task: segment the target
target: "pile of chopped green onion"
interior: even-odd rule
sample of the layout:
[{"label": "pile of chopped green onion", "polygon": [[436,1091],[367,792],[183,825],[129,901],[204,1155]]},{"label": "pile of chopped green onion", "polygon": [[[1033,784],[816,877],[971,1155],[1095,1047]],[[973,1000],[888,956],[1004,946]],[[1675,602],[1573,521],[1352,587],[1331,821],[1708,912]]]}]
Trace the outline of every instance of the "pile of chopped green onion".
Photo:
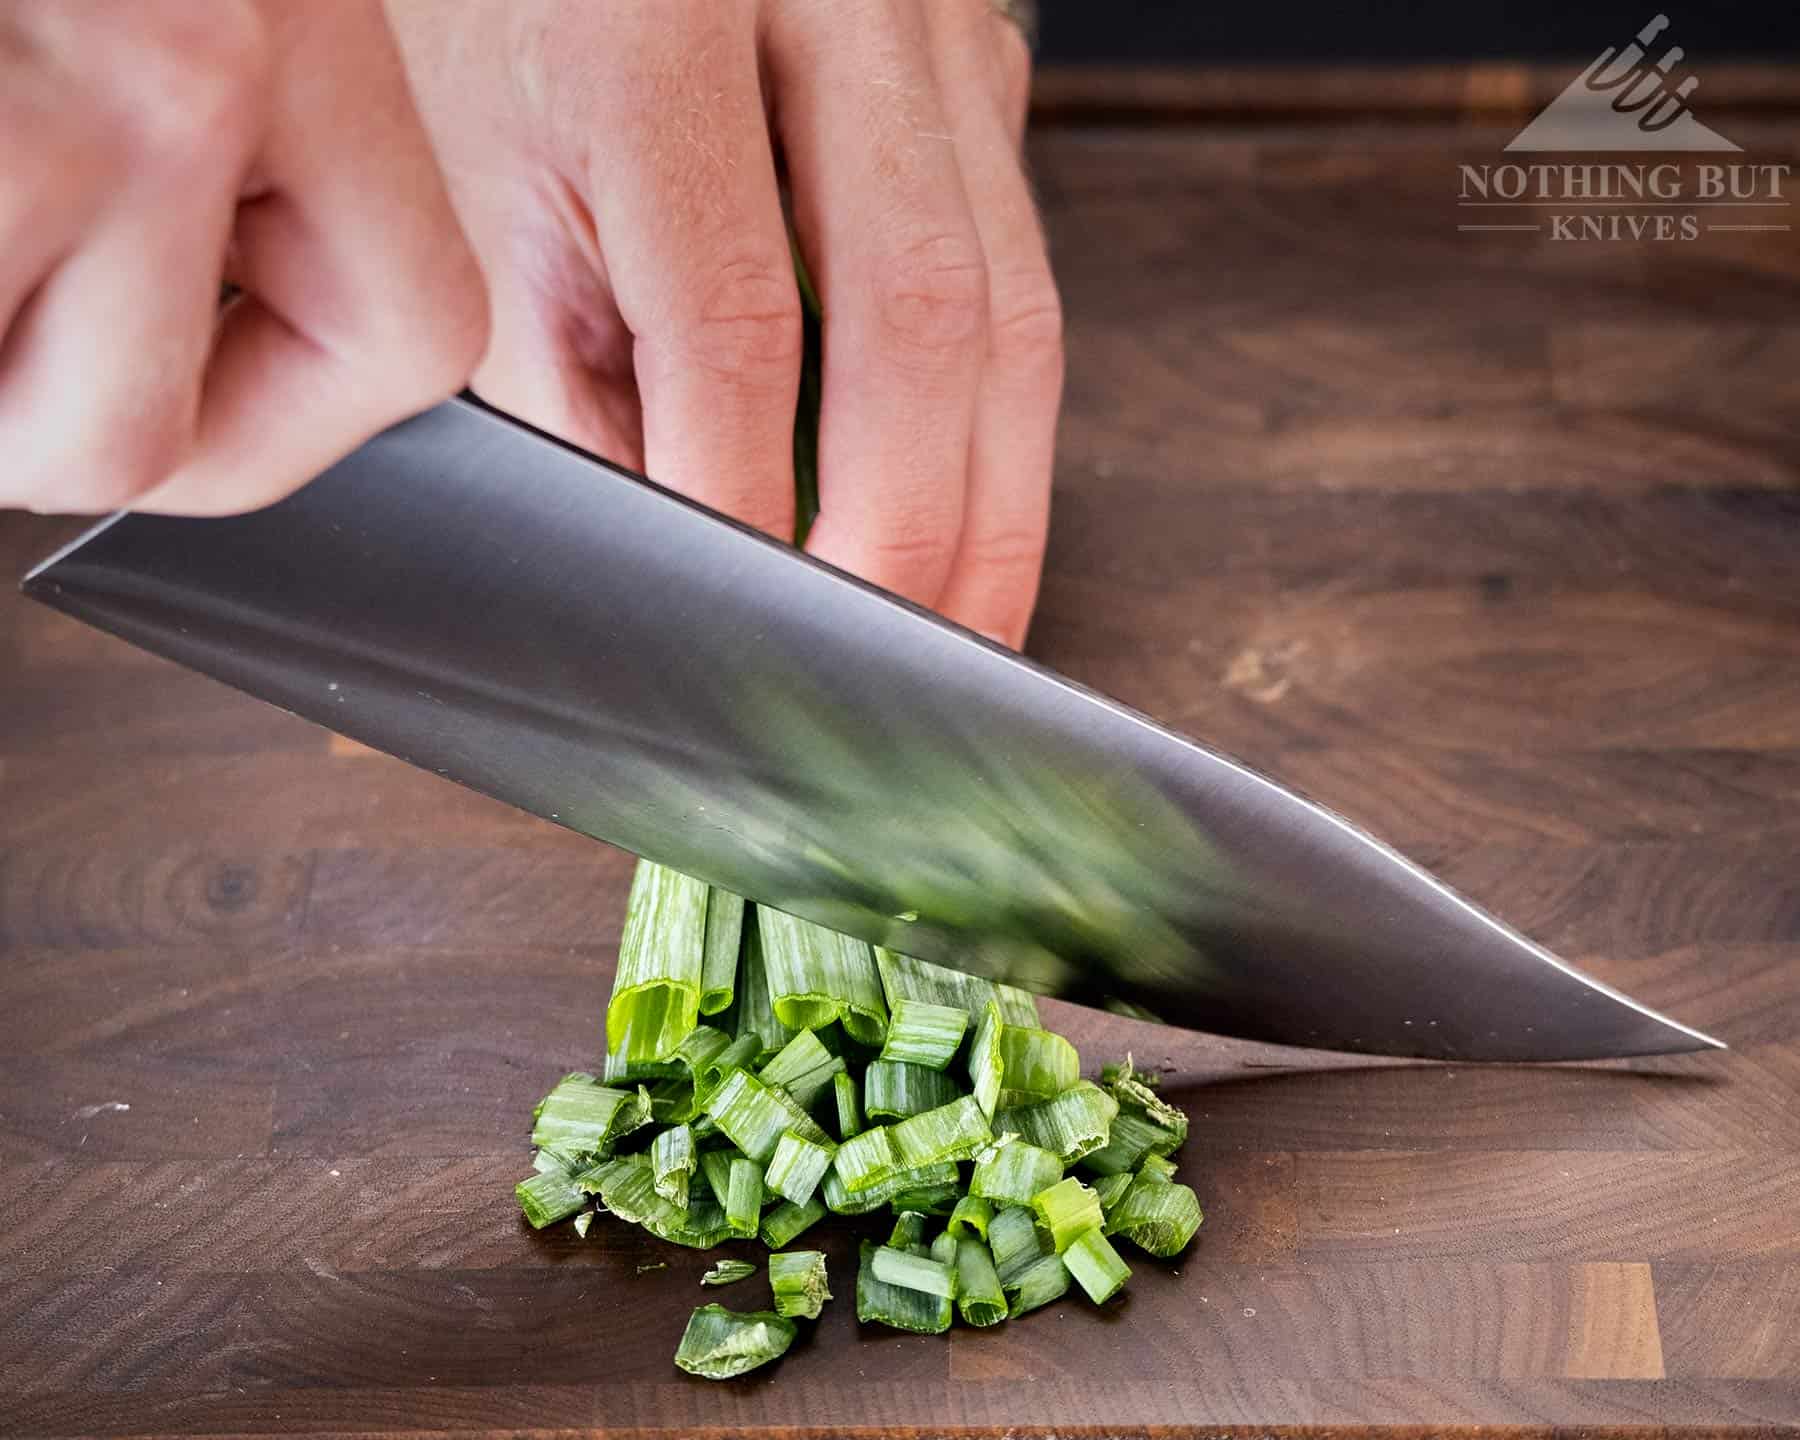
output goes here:
[{"label": "pile of chopped green onion", "polygon": [[[765,1247],[773,1310],[740,1313],[714,1303],[695,1309],[675,1357],[680,1368],[711,1379],[732,1378],[780,1356],[831,1296],[823,1253],[787,1248],[829,1212],[855,1216],[888,1208],[895,1219],[884,1241],[863,1239],[855,1290],[857,1320],[920,1333],[997,1324],[1062,1297],[1073,1282],[1097,1305],[1117,1295],[1131,1272],[1113,1243],[1120,1238],[1159,1258],[1180,1254],[1203,1219],[1194,1190],[1176,1181],[1172,1156],[1186,1140],[1188,1123],[1127,1060],[1085,1080],[1074,1045],[1044,1028],[1028,992],[874,947],[640,860],[631,891],[606,1029],[604,1074],[567,1074],[533,1111],[534,1173],[515,1188],[525,1218],[538,1229],[569,1218],[585,1238],[597,1212],[640,1226],[660,1239],[701,1250],[755,1238]],[[756,1272],[749,1260],[718,1261],[700,1283],[731,1285]]]}]

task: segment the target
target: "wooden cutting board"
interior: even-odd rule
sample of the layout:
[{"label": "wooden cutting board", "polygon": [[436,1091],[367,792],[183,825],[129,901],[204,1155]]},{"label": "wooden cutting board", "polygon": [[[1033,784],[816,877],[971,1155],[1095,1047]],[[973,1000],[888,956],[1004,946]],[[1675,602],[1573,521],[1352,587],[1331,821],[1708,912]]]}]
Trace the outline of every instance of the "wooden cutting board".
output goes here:
[{"label": "wooden cutting board", "polygon": [[[628,867],[626,858],[335,738],[4,595],[0,604],[0,1433],[485,1432],[1137,1435],[1247,1427],[1770,1426],[1800,1422],[1800,269],[1792,235],[1719,235],[1689,246],[1574,245],[1455,232],[1454,164],[1503,140],[1409,128],[1353,135],[1057,128],[1033,152],[1068,308],[1069,383],[1052,549],[1032,651],[1053,665],[1309,789],[1602,977],[1732,1042],[1731,1053],[1642,1064],[1528,1069],[1355,1062],[1174,1033],[1055,1008],[1090,1064],[1125,1051],[1175,1072],[1170,1091],[1195,1117],[1183,1164],[1209,1219],[1180,1262],[1140,1262],[1126,1302],[1101,1312],[1075,1299],[1009,1326],[936,1340],[856,1331],[847,1223],[824,1229],[839,1300],[778,1368],[730,1386],[688,1380],[669,1358],[692,1305],[760,1301],[762,1279],[717,1296],[696,1286],[706,1260],[600,1223],[589,1240],[525,1230],[513,1206],[531,1103],[564,1070],[594,1062]],[[0,573],[16,575],[69,527],[13,515],[0,519]],[[1763,161],[1795,160],[1792,127],[1733,133]]]}]

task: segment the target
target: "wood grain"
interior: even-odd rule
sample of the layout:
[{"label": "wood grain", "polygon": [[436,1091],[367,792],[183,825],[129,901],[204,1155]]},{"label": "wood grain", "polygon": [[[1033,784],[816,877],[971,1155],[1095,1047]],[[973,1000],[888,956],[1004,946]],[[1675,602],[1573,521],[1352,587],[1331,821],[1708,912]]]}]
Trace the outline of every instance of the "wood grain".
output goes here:
[{"label": "wood grain", "polygon": [[[1680,250],[1475,243],[1454,233],[1454,166],[1497,149],[1495,136],[1424,123],[1439,103],[1488,115],[1536,94],[1529,74],[1434,79],[1407,127],[1346,132],[1056,127],[1035,141],[1033,162],[1067,299],[1071,376],[1049,565],[1032,650],[1049,662],[1271,770],[1374,829],[1603,978],[1730,1040],[1729,1054],[1585,1067],[1415,1066],[1249,1045],[1047,1006],[1091,1061],[1125,1050],[1166,1069],[1195,1130],[1183,1162],[1209,1213],[1196,1248],[1167,1265],[1136,1257],[1129,1299],[1105,1313],[1071,1300],[1015,1325],[938,1340],[856,1332],[848,1296],[856,1225],[821,1226],[840,1299],[777,1370],[725,1387],[688,1380],[668,1360],[706,1261],[616,1228],[531,1234],[512,1206],[530,1103],[565,1069],[593,1063],[627,878],[627,858],[354,746],[4,595],[0,604],[0,1434],[604,1434],[608,1436],[1351,1434],[1662,1427],[1702,1436],[1800,1427],[1800,364],[1800,265],[1790,236],[1722,237]],[[0,517],[0,573],[17,574],[76,527]],[[1749,119],[1730,132],[1761,160],[1795,159],[1794,130]]]}]

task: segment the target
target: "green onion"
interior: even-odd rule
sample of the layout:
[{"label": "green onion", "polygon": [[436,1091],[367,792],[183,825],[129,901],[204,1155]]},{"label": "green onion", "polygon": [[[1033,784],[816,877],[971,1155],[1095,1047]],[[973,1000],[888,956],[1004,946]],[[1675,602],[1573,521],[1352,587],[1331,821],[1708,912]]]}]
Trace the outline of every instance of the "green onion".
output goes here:
[{"label": "green onion", "polygon": [[890,1247],[912,1253],[927,1253],[924,1238],[930,1218],[921,1212],[903,1210],[897,1214],[887,1243]]},{"label": "green onion", "polygon": [[1153,1154],[1146,1156],[1139,1166],[1139,1173],[1152,1175],[1165,1179],[1173,1179],[1177,1166],[1166,1157]]},{"label": "green onion", "polygon": [[1009,1299],[1008,1318],[1017,1317],[1061,1297],[1068,1289],[1070,1274],[1061,1256],[1050,1254],[1033,1261],[1016,1272],[1010,1280],[1002,1279],[1003,1289]]},{"label": "green onion", "polygon": [[640,1154],[615,1159],[598,1166],[586,1183],[591,1192],[598,1193],[606,1209],[625,1221],[638,1224],[660,1238],[692,1248],[709,1249],[732,1237],[723,1209],[711,1199],[692,1197],[686,1210],[678,1208],[655,1190],[653,1171],[648,1157]]},{"label": "green onion", "polygon": [[539,1103],[535,1110],[531,1144],[554,1148],[568,1155],[605,1155],[620,1136],[651,1121],[649,1093],[604,1086],[592,1075],[582,1071],[566,1075]]},{"label": "green onion", "polygon": [[893,1144],[893,1127],[877,1127],[862,1132],[841,1144],[838,1148],[832,1168],[845,1190],[852,1193],[872,1186],[902,1168]]},{"label": "green onion", "polygon": [[832,1082],[840,1141],[847,1140],[859,1133],[863,1127],[856,1079],[846,1071],[833,1075]]},{"label": "green onion", "polygon": [[824,1205],[816,1195],[802,1204],[785,1201],[770,1210],[761,1219],[760,1240],[769,1250],[779,1250],[788,1245],[826,1213]]},{"label": "green onion", "polygon": [[868,1064],[863,1077],[863,1099],[865,1115],[872,1121],[879,1117],[906,1119],[949,1103],[962,1093],[954,1079],[941,1071],[899,1061],[877,1060]]},{"label": "green onion", "polygon": [[790,1130],[804,1139],[829,1143],[829,1139],[804,1110],[779,1088],[769,1086],[741,1068],[727,1077],[708,1098],[706,1109],[723,1133],[749,1157],[767,1164],[783,1133]]},{"label": "green onion", "polygon": [[735,1037],[752,1037],[757,1043],[756,1060],[779,1051],[790,1041],[796,1031],[775,1016],[768,986],[758,907],[748,907],[744,919],[739,981],[732,1015]]},{"label": "green onion", "polygon": [[576,1215],[573,1222],[573,1227],[578,1237],[585,1239],[591,1227],[596,1212],[592,1210],[585,1210],[581,1213]]},{"label": "green onion", "polygon": [[993,1212],[992,1206],[986,1199],[969,1194],[958,1200],[948,1221],[946,1232],[957,1239],[967,1233],[973,1233],[985,1241]]},{"label": "green onion", "polygon": [[702,1277],[700,1283],[704,1286],[721,1286],[735,1283],[754,1275],[758,1267],[754,1264],[743,1260],[727,1258],[717,1261]]},{"label": "green onion", "polygon": [[953,1289],[953,1299],[956,1274],[956,1256],[957,1238],[945,1230],[936,1237],[928,1249],[929,1258],[946,1267],[950,1273]]},{"label": "green onion", "polygon": [[[959,1180],[953,1176],[956,1168],[953,1162],[947,1165],[952,1174],[951,1179],[933,1178],[911,1183],[894,1193],[891,1203],[897,1210],[908,1209],[934,1216],[947,1216],[953,1212],[961,1190]],[[924,1167],[920,1170],[900,1173],[909,1175],[934,1175],[938,1167]]]},{"label": "green onion", "polygon": [[[947,1195],[953,1199],[960,1188],[956,1164],[947,1162],[914,1170],[894,1170],[882,1179],[855,1192],[848,1191],[835,1164],[822,1183],[821,1193],[827,1206],[836,1214],[866,1214],[892,1202],[901,1208],[928,1211]],[[840,1146],[837,1161],[841,1163],[844,1146]]]},{"label": "green onion", "polygon": [[1048,1250],[1038,1228],[1034,1211],[1025,1207],[1009,1207],[995,1213],[989,1224],[988,1241],[996,1268],[1003,1285],[1008,1283],[1027,1267],[1043,1257]]},{"label": "green onion", "polygon": [[1096,1193],[1071,1175],[1034,1197],[1031,1204],[1040,1222],[1050,1235],[1054,1250],[1060,1254],[1080,1235],[1090,1229],[1099,1230],[1105,1218]]},{"label": "green onion", "polygon": [[1080,1061],[1075,1047],[1063,1037],[1046,1030],[1003,1025],[998,1035],[998,1049],[1003,1078],[997,1104],[1002,1107],[1014,1107],[1052,1098],[1073,1086],[1079,1078]]},{"label": "green onion", "polygon": [[793,1321],[772,1312],[737,1313],[713,1303],[694,1310],[675,1355],[675,1364],[685,1371],[710,1379],[725,1379],[740,1375],[782,1356],[791,1345],[798,1331]]},{"label": "green onion", "polygon": [[860,1323],[878,1323],[913,1333],[938,1334],[948,1330],[952,1321],[953,1303],[950,1298],[887,1283],[874,1274],[873,1261],[877,1248],[865,1239],[860,1246],[860,1260],[856,1289],[856,1314]]},{"label": "green onion", "polygon": [[972,1235],[962,1235],[956,1241],[956,1306],[964,1322],[977,1327],[991,1326],[1007,1318],[1008,1306],[988,1246]]},{"label": "green onion", "polygon": [[742,897],[715,887],[709,887],[705,920],[702,965],[702,986],[699,1008],[700,1014],[711,1015],[725,1011],[733,1002],[746,902]]},{"label": "green onion", "polygon": [[1095,1180],[1092,1186],[1100,1202],[1105,1219],[1103,1230],[1107,1233],[1112,1233],[1112,1217],[1114,1210],[1136,1179],[1132,1173],[1104,1174]]},{"label": "green onion", "polygon": [[765,1084],[780,1085],[801,1107],[810,1107],[815,1099],[838,1075],[847,1071],[844,1059],[831,1054],[816,1033],[803,1029],[761,1068],[758,1076]]},{"label": "green onion", "polygon": [[561,1167],[536,1173],[515,1185],[515,1195],[526,1219],[536,1230],[575,1214],[586,1205],[588,1196],[575,1175]]},{"label": "green onion", "polygon": [[1135,1069],[1129,1053],[1122,1064],[1103,1066],[1101,1084],[1120,1106],[1121,1115],[1131,1113],[1159,1132],[1159,1138],[1150,1146],[1150,1152],[1162,1156],[1170,1155],[1186,1141],[1189,1122],[1185,1113],[1162,1099],[1151,1087],[1154,1077],[1141,1076]]},{"label": "green onion", "polygon": [[1004,1026],[998,1004],[990,1001],[984,1008],[971,1043],[968,1065],[968,1072],[975,1096],[984,1113],[992,1118],[996,1110],[1004,1076],[998,1038]]},{"label": "green onion", "polygon": [[1131,1276],[1129,1268],[1097,1227],[1080,1234],[1061,1255],[1065,1266],[1095,1303],[1103,1303],[1117,1293]]},{"label": "green onion", "polygon": [[750,1068],[760,1056],[761,1041],[754,1034],[734,1037],[726,1047],[696,1066],[693,1073],[693,1082],[696,1095],[702,1103],[733,1070]]},{"label": "green onion", "polygon": [[1052,1099],[1032,1105],[996,1111],[993,1128],[999,1132],[1013,1131],[1026,1141],[1051,1151],[1066,1165],[1106,1145],[1110,1126],[1119,1106],[1114,1099],[1089,1081],[1082,1081]]},{"label": "green onion", "polygon": [[776,1018],[792,1028],[816,1029],[840,1020],[851,1037],[869,1045],[879,1045],[885,1037],[887,1010],[872,950],[866,943],[767,907],[758,907],[757,915],[770,998]]},{"label": "green onion", "polygon": [[832,1159],[836,1146],[828,1140],[820,1144],[789,1131],[782,1134],[764,1175],[765,1188],[792,1203],[804,1204],[812,1198]]},{"label": "green onion", "polygon": [[969,1021],[968,1014],[964,1008],[904,997],[890,1004],[887,1035],[881,1051],[881,1059],[922,1066],[932,1070],[944,1070],[957,1050]]},{"label": "green onion", "polygon": [[1196,1194],[1188,1185],[1175,1183],[1153,1170],[1140,1172],[1108,1215],[1110,1229],[1156,1257],[1169,1258],[1179,1254],[1193,1238],[1203,1218]]},{"label": "green onion", "polygon": [[723,1202],[728,1229],[734,1237],[751,1238],[757,1234],[765,1198],[763,1170],[756,1162],[742,1155],[734,1155],[729,1164],[726,1196]]},{"label": "green onion", "polygon": [[963,1096],[955,1101],[914,1116],[890,1127],[893,1149],[900,1168],[915,1168],[948,1160],[963,1160],[972,1156],[993,1138],[987,1120],[973,1096]]},{"label": "green onion", "polygon": [[988,1001],[996,1001],[1004,1022],[1034,1027],[1040,1024],[1035,1002],[1029,993],[986,978],[934,964],[879,947],[874,953],[889,1008],[903,998],[959,1007],[970,1017],[970,1024],[976,1024]]},{"label": "green onion", "polygon": [[769,1281],[777,1313],[785,1317],[818,1318],[825,1302],[832,1298],[829,1290],[825,1255],[819,1251],[805,1250],[773,1254],[769,1258]]},{"label": "green onion", "polygon": [[699,1155],[699,1168],[716,1203],[724,1206],[728,1203],[730,1166],[734,1158],[742,1158],[733,1147],[702,1150]]},{"label": "green onion", "polygon": [[1140,1113],[1122,1108],[1111,1123],[1108,1142],[1105,1146],[1084,1156],[1080,1162],[1083,1168],[1101,1176],[1133,1172],[1151,1152],[1151,1147],[1165,1139],[1167,1132],[1144,1118]]},{"label": "green onion", "polygon": [[697,1154],[691,1130],[684,1123],[662,1131],[652,1141],[650,1152],[655,1192],[683,1211],[688,1208],[690,1179],[697,1165]]},{"label": "green onion", "polygon": [[875,1279],[889,1285],[922,1292],[948,1300],[955,1296],[955,1275],[951,1266],[913,1252],[884,1245],[875,1250],[872,1259],[872,1268]]},{"label": "green onion", "polygon": [[1062,1177],[1063,1167],[1058,1155],[1009,1134],[979,1153],[976,1159],[969,1185],[970,1195],[1009,1205],[1027,1205],[1035,1195],[1055,1184]]},{"label": "green onion", "polygon": [[628,1062],[661,1060],[671,1054],[697,1022],[700,1008],[708,887],[704,882],[640,859],[630,891],[612,995],[607,1014],[607,1048]]}]

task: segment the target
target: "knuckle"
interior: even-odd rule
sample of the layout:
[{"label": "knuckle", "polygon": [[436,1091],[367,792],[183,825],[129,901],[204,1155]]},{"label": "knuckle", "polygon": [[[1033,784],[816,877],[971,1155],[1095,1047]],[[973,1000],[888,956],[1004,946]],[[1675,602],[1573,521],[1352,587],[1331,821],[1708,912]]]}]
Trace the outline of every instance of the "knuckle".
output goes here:
[{"label": "knuckle", "polygon": [[1064,315],[1059,293],[1053,281],[1043,275],[1003,288],[996,298],[990,341],[991,351],[997,360],[1020,363],[1060,375],[1064,356]]},{"label": "knuckle", "polygon": [[140,29],[132,38],[136,82],[127,103],[131,128],[138,143],[156,153],[190,154],[219,152],[221,138],[244,134],[254,123],[264,104],[272,53],[266,24],[254,5],[239,0],[213,0],[198,17],[191,6],[142,6]]},{"label": "knuckle", "polygon": [[988,320],[988,272],[977,240],[960,234],[940,234],[908,246],[879,265],[874,280],[875,303],[884,334],[909,349],[929,355],[946,355],[969,350],[981,342]]},{"label": "knuckle", "polygon": [[391,408],[407,412],[433,404],[459,391],[468,381],[486,353],[490,331],[490,318],[485,291],[477,278],[464,277],[455,283],[431,287],[429,301],[392,315],[377,342],[366,347],[363,369],[368,380],[386,390]]},{"label": "knuckle", "polygon": [[1041,567],[1047,538],[1047,525],[1039,523],[1022,523],[1001,528],[979,531],[965,538],[965,553],[972,566],[990,575],[1010,579],[1023,579],[1036,576]]},{"label": "knuckle", "polygon": [[779,262],[761,258],[737,260],[724,265],[693,307],[678,322],[683,348],[692,358],[715,373],[738,377],[788,373],[797,368],[804,350],[803,320],[798,288],[791,266],[784,255]]}]

